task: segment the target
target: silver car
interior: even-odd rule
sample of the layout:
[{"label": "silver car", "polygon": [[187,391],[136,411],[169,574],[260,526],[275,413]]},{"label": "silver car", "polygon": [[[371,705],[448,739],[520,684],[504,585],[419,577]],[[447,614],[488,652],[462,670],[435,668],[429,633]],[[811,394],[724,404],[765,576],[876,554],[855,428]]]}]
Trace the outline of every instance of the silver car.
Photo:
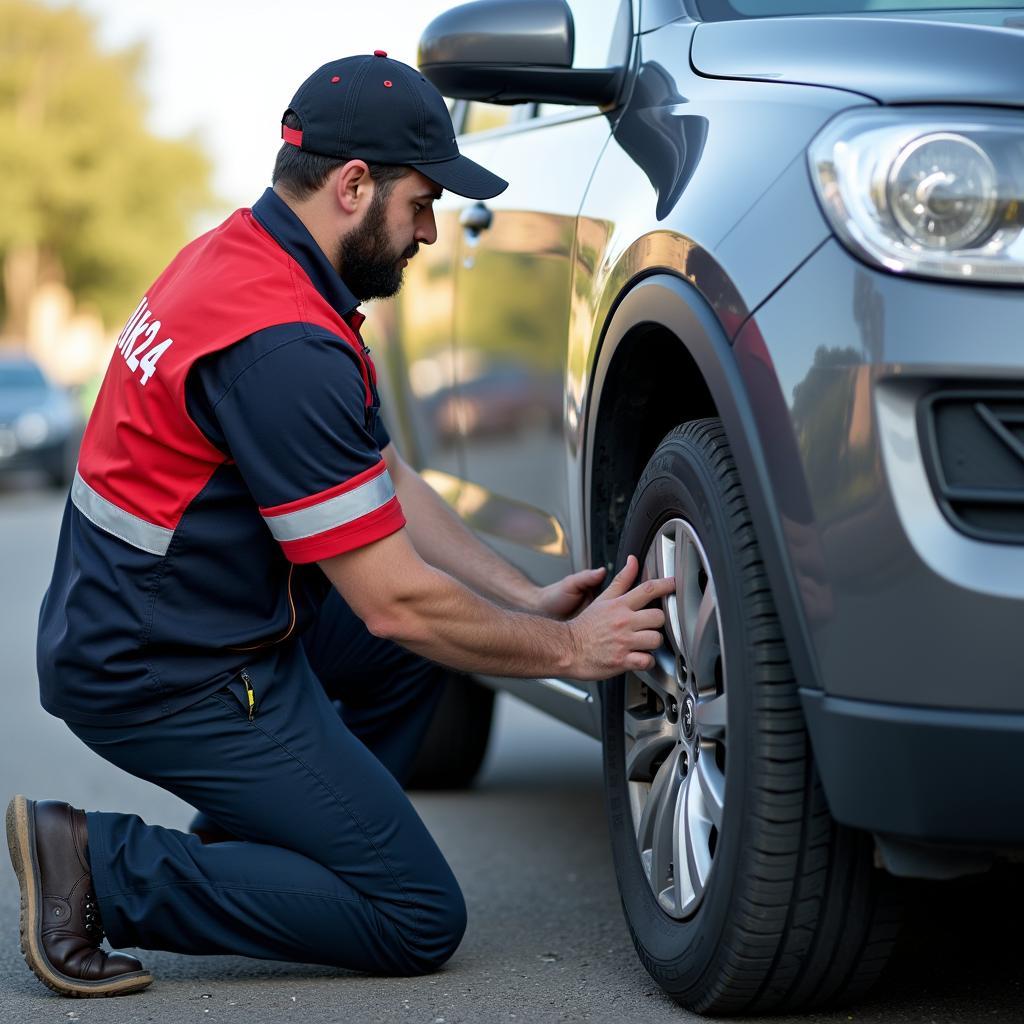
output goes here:
[{"label": "silver car", "polygon": [[[1024,4],[895,0],[483,0],[446,11],[421,37],[420,68],[454,103],[460,149],[510,180],[508,191],[484,205],[446,197],[439,205],[439,239],[411,266],[406,289],[375,324],[390,427],[401,448],[470,524],[540,583],[589,565],[617,566],[636,552],[647,575],[676,576],[656,669],[602,684],[486,679],[603,740],[609,826],[624,910],[643,966],[676,1000],[697,1011],[729,1014],[813,1008],[864,993],[886,962],[899,925],[898,877],[946,878],[981,870],[1024,843],[1024,24]],[[450,702],[440,720],[447,783],[469,781],[482,753],[490,700]]]}]

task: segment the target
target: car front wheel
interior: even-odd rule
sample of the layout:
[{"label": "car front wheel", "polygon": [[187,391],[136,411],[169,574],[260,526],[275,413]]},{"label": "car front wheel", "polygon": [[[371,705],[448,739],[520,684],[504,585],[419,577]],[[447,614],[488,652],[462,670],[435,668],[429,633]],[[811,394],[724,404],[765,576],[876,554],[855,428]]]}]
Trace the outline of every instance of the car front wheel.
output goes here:
[{"label": "car front wheel", "polygon": [[640,558],[644,577],[675,576],[677,590],[665,600],[665,639],[651,670],[629,674],[606,685],[603,704],[605,780],[615,866],[627,922],[644,967],[667,992],[691,1010],[717,1014],[806,1009],[854,998],[872,984],[887,960],[899,923],[888,876],[874,868],[870,836],[838,826],[829,814],[815,770],[797,691],[740,481],[720,421],[705,418],[676,427],[660,444],[639,482],[628,511],[617,563],[634,553]]}]

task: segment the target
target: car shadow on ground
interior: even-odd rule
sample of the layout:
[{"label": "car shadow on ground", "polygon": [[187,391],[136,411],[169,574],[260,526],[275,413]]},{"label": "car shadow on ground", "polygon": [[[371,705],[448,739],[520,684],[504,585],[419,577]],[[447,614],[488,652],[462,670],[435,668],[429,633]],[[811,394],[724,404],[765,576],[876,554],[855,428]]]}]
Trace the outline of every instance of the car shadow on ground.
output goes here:
[{"label": "car shadow on ground", "polygon": [[1024,951],[1024,865],[999,863],[990,873],[944,882],[913,881],[904,883],[905,921],[893,958],[873,995],[859,1005],[856,1020],[866,1020],[869,1014],[877,1012],[879,1020],[905,1019],[895,1015],[913,1008],[932,1014],[906,1019],[962,1022],[966,1024],[989,1020],[1024,1020],[1022,955]]}]

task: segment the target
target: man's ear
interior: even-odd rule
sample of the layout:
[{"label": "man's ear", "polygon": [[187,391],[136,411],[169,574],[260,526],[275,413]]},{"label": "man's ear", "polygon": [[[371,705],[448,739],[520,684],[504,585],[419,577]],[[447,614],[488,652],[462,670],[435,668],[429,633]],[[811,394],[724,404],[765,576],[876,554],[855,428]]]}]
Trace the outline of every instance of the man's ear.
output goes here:
[{"label": "man's ear", "polygon": [[372,181],[366,161],[354,159],[349,161],[338,170],[334,177],[334,194],[339,205],[346,214],[356,214],[367,201],[372,192]]}]

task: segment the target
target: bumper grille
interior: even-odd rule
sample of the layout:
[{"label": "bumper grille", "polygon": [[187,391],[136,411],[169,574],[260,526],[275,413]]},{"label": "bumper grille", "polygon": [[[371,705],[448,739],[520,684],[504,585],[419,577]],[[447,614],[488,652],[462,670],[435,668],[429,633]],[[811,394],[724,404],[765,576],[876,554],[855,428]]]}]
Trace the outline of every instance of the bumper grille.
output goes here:
[{"label": "bumper grille", "polygon": [[936,391],[922,402],[921,434],[931,483],[944,514],[956,529],[975,538],[994,542],[1024,544],[1024,389]]}]

